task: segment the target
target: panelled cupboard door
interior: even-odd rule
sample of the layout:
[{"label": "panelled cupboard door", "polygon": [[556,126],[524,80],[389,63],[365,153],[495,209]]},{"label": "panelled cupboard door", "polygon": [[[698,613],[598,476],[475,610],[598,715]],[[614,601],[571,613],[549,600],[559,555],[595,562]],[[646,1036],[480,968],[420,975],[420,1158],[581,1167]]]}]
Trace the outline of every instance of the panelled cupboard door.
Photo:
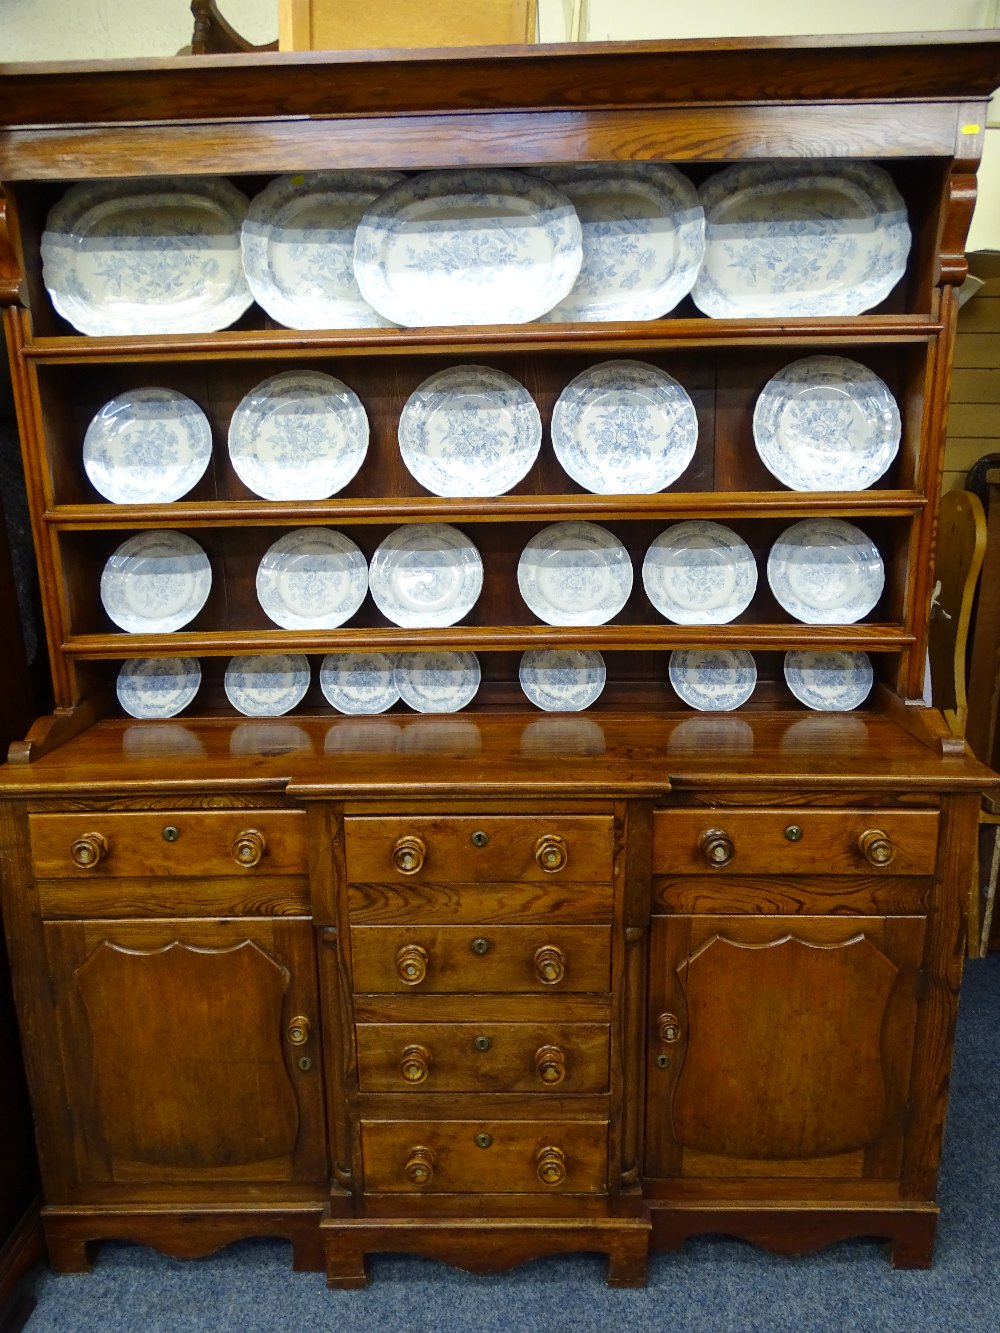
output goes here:
[{"label": "panelled cupboard door", "polygon": [[749,917],[710,915],[654,919],[651,936],[647,1093],[647,1177],[777,1180],[816,1178],[889,1182],[898,1177],[917,1008],[917,979],[923,950],[923,918]]},{"label": "panelled cupboard door", "polygon": [[314,942],[310,922],[286,919],[278,921],[124,921],[48,922],[44,929],[70,1107],[75,1160],[67,1173],[81,1183],[128,1186],[212,1182],[216,1192],[227,1183],[325,1182],[327,1176]]}]

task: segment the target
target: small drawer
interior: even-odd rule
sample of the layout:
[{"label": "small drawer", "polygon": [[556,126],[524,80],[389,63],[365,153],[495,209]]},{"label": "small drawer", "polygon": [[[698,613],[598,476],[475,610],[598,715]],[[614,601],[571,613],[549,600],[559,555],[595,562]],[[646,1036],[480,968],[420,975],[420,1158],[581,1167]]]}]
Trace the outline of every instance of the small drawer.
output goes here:
[{"label": "small drawer", "polygon": [[608,1122],[596,1119],[508,1121],[490,1119],[425,1123],[420,1121],[361,1121],[361,1135],[366,1191],[421,1193],[603,1193],[606,1189],[608,1150]]},{"label": "small drawer", "polygon": [[363,1092],[476,1092],[603,1093],[609,1089],[609,1028],[607,1024],[571,1022],[566,1023],[488,1022],[473,1023],[358,1024],[356,1028],[360,1087]]},{"label": "small drawer", "polygon": [[96,812],[80,814],[30,814],[29,826],[34,872],[38,879],[113,877],[182,877],[305,874],[308,864],[305,814],[299,811],[252,810],[234,811],[172,811],[149,813]]},{"label": "small drawer", "polygon": [[769,809],[737,809],[712,810],[687,808],[654,812],[652,856],[654,875],[722,873],[766,875],[874,875],[931,875],[935,870],[938,829],[938,811]]},{"label": "small drawer", "polygon": [[610,982],[610,927],[598,925],[579,926],[496,926],[476,928],[469,926],[406,926],[402,927],[354,926],[351,930],[354,988],[358,993],[436,992],[607,993]]},{"label": "small drawer", "polygon": [[443,882],[553,881],[608,882],[613,878],[614,822],[611,816],[592,815],[580,816],[489,816],[349,817],[345,819],[347,879],[356,884],[421,880]]}]

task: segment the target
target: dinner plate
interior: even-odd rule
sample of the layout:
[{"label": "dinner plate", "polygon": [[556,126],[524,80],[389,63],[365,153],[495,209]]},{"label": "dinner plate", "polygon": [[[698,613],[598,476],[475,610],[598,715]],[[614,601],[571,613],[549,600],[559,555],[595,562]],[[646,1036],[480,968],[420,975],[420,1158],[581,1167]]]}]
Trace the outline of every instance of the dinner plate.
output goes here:
[{"label": "dinner plate", "polygon": [[538,173],[565,194],[577,211],[582,229],[582,267],[571,292],[542,318],[547,321],[651,320],[670,312],[692,287],[704,255],[704,212],[695,187],[679,170],[667,164],[633,162],[544,168]]},{"label": "dinner plate", "polygon": [[256,589],[259,602],[268,617],[283,629],[330,629],[344,624],[361,606],[368,589],[368,568],[365,556],[353,541],[337,530],[319,527],[304,527],[284,535],[272,544],[259,563],[256,578]]},{"label": "dinner plate", "polygon": [[538,454],[543,431],[538,409],[528,391],[515,379],[501,371],[478,365],[464,365],[447,368],[429,377],[411,394],[399,418],[398,437],[402,458],[411,474],[432,494],[448,497],[493,496],[505,493],[528,473]]},{"label": "dinner plate", "polygon": [[43,279],[55,309],[79,331],[89,335],[130,335],[208,332],[226,328],[248,309],[253,298],[242,269],[239,234],[248,205],[247,197],[225,180],[206,177],[160,177],[96,182],[72,186],[49,213],[41,241]]},{"label": "dinner plate", "polygon": [[858,707],[869,696],[873,683],[873,670],[869,656],[863,652],[832,650],[798,650],[785,653],[784,674],[787,685],[794,696],[809,708],[819,711],[847,711]]},{"label": "dinner plate", "polygon": [[204,474],[212,454],[212,432],[207,418],[199,406],[185,395],[167,388],[148,387],[128,391],[106,402],[89,424],[84,437],[83,460],[88,479],[103,497],[115,503],[169,503],[184,496]]},{"label": "dinner plate", "polygon": [[298,329],[380,327],[387,323],[362,296],[353,272],[354,238],[359,220],[374,199],[404,177],[392,171],[356,170],[352,171],[320,171],[282,176],[271,181],[251,202],[241,232],[243,262],[248,284],[258,304],[277,322]]},{"label": "dinner plate", "polygon": [[473,608],[482,590],[483,568],[479,551],[467,536],[452,525],[437,523],[413,523],[399,526],[381,542],[371,560],[369,577],[372,596],[379,610],[393,623],[402,627],[443,627],[455,624]]},{"label": "dinner plate", "polygon": [[232,706],[247,717],[272,717],[284,715],[302,701],[309,687],[311,674],[307,656],[299,654],[253,654],[231,658],[226,670],[224,680],[225,693]]},{"label": "dinner plate", "polygon": [[706,218],[706,246],[704,260],[692,290],[693,301],[705,315],[723,318],[768,318],[854,315],[870,309],[886,297],[905,272],[911,240],[905,205],[889,174],[879,165],[830,159],[794,162],[755,162],[728,167],[709,178],[699,191]]},{"label": "dinner plate", "polygon": [[404,326],[526,323],[547,312],[570,292],[582,262],[581,224],[567,196],[545,181],[513,170],[433,170],[391,186],[368,207],[357,228],[353,267],[363,297],[389,321]]},{"label": "dinner plate", "polygon": [[522,656],[519,668],[520,684],[527,698],[539,708],[549,712],[576,712],[584,710],[599,697],[605,686],[606,670],[604,659],[600,652],[591,650],[540,649],[526,651]]},{"label": "dinner plate", "polygon": [[782,608],[798,620],[812,624],[845,624],[857,622],[875,607],[883,591],[885,578],[882,558],[877,548],[862,530],[844,520],[816,518],[804,520],[787,529],[773,545],[768,559],[767,574],[772,591]]},{"label": "dinner plate", "polygon": [[758,573],[755,559],[747,543],[729,528],[709,520],[690,520],[667,527],[651,544],[643,561],[642,578],[646,593],[655,608],[671,622],[688,625],[729,623],[749,606],[757,587]]},{"label": "dinner plate", "polygon": [[796,491],[859,490],[870,486],[887,471],[899,448],[902,422],[897,404],[886,384],[866,366],[844,357],[820,355],[794,361],[772,378],[758,397],[753,415],[753,434],[758,453],[772,475]]},{"label": "dinner plate", "polygon": [[466,706],[474,697],[479,687],[481,676],[478,659],[474,653],[465,651],[444,651],[440,652],[406,652],[399,655],[394,672],[394,681],[403,701],[420,713],[448,713],[457,711]]},{"label": "dinner plate", "polygon": [[247,487],[262,498],[280,501],[324,499],[342,490],[357,473],[366,456],[369,440],[369,421],[359,398],[347,385],[329,374],[312,370],[292,370],[273,375],[248,392],[234,410],[228,433],[228,448],[234,470]]},{"label": "dinner plate", "polygon": [[100,594],[105,611],[118,627],[130,633],[165,633],[174,631],[189,623],[203,608],[211,589],[212,573],[208,557],[199,544],[184,533],[171,530],[151,530],[137,533],[123,542],[107,560],[101,577]]},{"label": "dinner plate", "polygon": [[682,701],[701,711],[730,711],[739,707],[749,699],[756,685],[757,676],[756,665],[752,654],[744,650],[712,649],[708,650],[676,650],[670,654],[668,673],[671,685]]},{"label": "dinner plate", "polygon": [[594,365],[575,377],[561,393],[553,409],[551,432],[554,451],[565,472],[587,490],[599,494],[653,494],[677,479],[691,462],[697,442],[698,426],[694,404],[684,388],[667,373],[643,361],[613,360]]},{"label": "dinner plate", "polygon": [[567,521],[550,525],[531,538],[522,551],[517,572],[519,590],[528,607],[539,619],[551,625],[599,625],[611,620],[625,605],[632,590],[633,572],[630,556],[621,541],[605,528],[589,522]]},{"label": "dinner plate", "polygon": [[131,716],[138,719],[169,718],[176,716],[193,701],[201,683],[201,670],[198,660],[188,657],[132,658],[124,662],[118,674],[116,687],[117,697],[123,709]]},{"label": "dinner plate", "polygon": [[331,653],[324,658],[320,668],[320,685],[325,698],[336,709],[344,714],[363,715],[383,713],[399,700],[399,691],[394,680],[395,656],[381,651]]}]

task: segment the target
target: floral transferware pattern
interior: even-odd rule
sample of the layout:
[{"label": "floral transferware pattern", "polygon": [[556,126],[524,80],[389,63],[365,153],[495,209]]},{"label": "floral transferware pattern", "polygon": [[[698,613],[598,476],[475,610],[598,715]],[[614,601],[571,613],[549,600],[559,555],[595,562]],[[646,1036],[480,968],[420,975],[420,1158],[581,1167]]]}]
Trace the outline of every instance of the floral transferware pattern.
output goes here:
[{"label": "floral transferware pattern", "polygon": [[669,681],[681,700],[700,711],[730,711],[739,707],[749,699],[755,689],[757,678],[756,665],[752,654],[744,650],[714,649],[710,650],[677,650],[671,653],[668,668]]},{"label": "floral transferware pattern", "polygon": [[688,625],[729,623],[746,610],[755,595],[758,579],[756,561],[747,543],[728,527],[706,520],[690,520],[667,527],[650,545],[643,563],[642,576],[645,591],[655,608],[671,622]]},{"label": "floral transferware pattern", "polygon": [[548,712],[578,712],[590,706],[602,694],[606,679],[606,669],[604,659],[600,652],[589,650],[540,649],[526,651],[522,656],[519,668],[519,680],[526,697],[539,708]]},{"label": "floral transferware pattern", "polygon": [[225,673],[224,687],[227,698],[235,709],[246,716],[259,717],[275,717],[283,715],[299,704],[307,693],[311,680],[310,666],[306,656],[299,654],[253,654],[231,658]]},{"label": "floral transferware pattern", "polygon": [[284,535],[272,544],[259,563],[256,578],[257,597],[266,615],[275,623],[285,629],[331,629],[344,624],[361,606],[368,590],[368,568],[366,559],[355,543],[339,531],[320,527],[305,527]]},{"label": "floral transferware pattern", "polygon": [[112,503],[168,503],[183,497],[203,476],[212,455],[212,431],[203,410],[187,396],[170,389],[149,387],[128,391],[107,402],[92,419],[85,434],[83,448],[84,469],[96,490]]},{"label": "floral transferware pattern", "polygon": [[787,685],[795,698],[810,708],[819,711],[848,711],[858,707],[868,696],[873,685],[874,673],[868,653],[836,650],[801,650],[787,652],[784,661],[784,674]]},{"label": "floral transferware pattern", "polygon": [[396,528],[380,543],[371,560],[369,575],[372,596],[379,610],[393,623],[402,627],[445,627],[457,623],[473,608],[482,590],[483,568],[479,551],[466,535],[452,525],[435,523],[412,523]]},{"label": "floral transferware pattern", "polygon": [[520,556],[517,573],[519,591],[529,609],[541,620],[550,625],[597,625],[606,623],[622,610],[632,590],[633,570],[628,550],[614,534],[599,525],[580,521],[568,521],[550,525],[531,538]]},{"label": "floral transferware pattern", "polygon": [[882,594],[885,580],[884,565],[877,547],[862,530],[842,519],[806,519],[788,528],[773,545],[768,559],[767,574],[771,588],[780,605],[796,619],[808,624],[847,624],[856,622],[872,611]]},{"label": "floral transferware pattern", "polygon": [[211,588],[212,574],[209,559],[199,544],[184,533],[168,530],[151,530],[138,533],[124,541],[106,562],[101,578],[100,593],[102,604],[108,615],[119,628],[131,633],[169,633],[182,627],[195,618],[205,604]]},{"label": "floral transferware pattern", "polygon": [[478,659],[474,653],[463,651],[442,651],[438,652],[407,652],[399,654],[394,673],[394,681],[404,703],[421,713],[449,713],[458,711],[474,699],[480,685],[481,673]]},{"label": "floral transferware pattern", "polygon": [[383,713],[399,700],[399,692],[394,679],[396,657],[383,651],[330,653],[324,658],[320,668],[320,685],[325,698],[339,712],[352,715],[369,715]]},{"label": "floral transferware pattern", "polygon": [[177,715],[192,702],[201,684],[201,665],[196,659],[188,657],[129,658],[122,666],[117,677],[116,690],[118,700],[125,712],[137,719],[171,718]]}]

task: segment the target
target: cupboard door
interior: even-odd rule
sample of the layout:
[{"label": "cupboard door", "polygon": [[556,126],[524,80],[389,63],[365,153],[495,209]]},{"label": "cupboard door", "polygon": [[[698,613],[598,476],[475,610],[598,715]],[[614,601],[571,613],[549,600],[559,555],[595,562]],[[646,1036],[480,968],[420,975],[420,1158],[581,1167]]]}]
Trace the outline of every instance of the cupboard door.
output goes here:
[{"label": "cupboard door", "polygon": [[654,1177],[810,1177],[883,1180],[898,1178],[917,1005],[916,984],[922,956],[923,918],[875,918],[694,916],[659,918],[652,925],[647,1090],[647,1174]]},{"label": "cupboard door", "polygon": [[149,921],[46,922],[45,935],[74,1133],[75,1163],[70,1173],[79,1181],[112,1185],[217,1182],[322,1182],[326,1177],[315,952],[310,922],[299,920],[257,922]]}]

